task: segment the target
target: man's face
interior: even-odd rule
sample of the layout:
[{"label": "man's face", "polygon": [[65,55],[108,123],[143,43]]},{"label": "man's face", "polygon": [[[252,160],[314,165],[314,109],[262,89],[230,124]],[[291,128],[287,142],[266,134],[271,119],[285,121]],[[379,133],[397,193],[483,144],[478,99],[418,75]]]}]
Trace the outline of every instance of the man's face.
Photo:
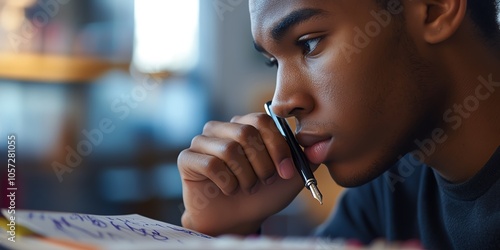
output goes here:
[{"label": "man's face", "polygon": [[256,46],[268,58],[277,62],[277,80],[272,109],[280,116],[295,116],[297,123],[297,137],[310,161],[315,164],[324,163],[337,183],[344,186],[360,185],[378,176],[413,146],[413,141],[435,124],[436,112],[444,99],[443,92],[430,66],[420,55],[412,39],[413,35],[400,20],[406,11],[401,3],[393,1],[384,15],[374,0],[250,0],[250,7],[252,32]]}]

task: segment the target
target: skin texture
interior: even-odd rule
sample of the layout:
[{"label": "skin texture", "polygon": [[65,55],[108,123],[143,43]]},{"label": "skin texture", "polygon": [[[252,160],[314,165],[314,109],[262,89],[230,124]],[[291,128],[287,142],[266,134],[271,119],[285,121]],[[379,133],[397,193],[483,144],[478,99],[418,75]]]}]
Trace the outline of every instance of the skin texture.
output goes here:
[{"label": "skin texture", "polygon": [[[327,167],[332,178],[339,184],[347,187],[361,185],[380,175],[404,154],[410,151],[451,182],[465,181],[479,171],[500,143],[499,95],[482,86],[479,78],[490,80],[490,89],[500,90],[500,76],[500,54],[497,48],[487,47],[478,36],[474,26],[466,14],[466,0],[442,0],[404,1],[404,5],[388,6],[390,19],[376,19],[381,8],[372,0],[290,0],[284,1],[250,0],[251,27],[256,48],[277,65],[277,80],[272,109],[280,117],[295,117],[297,125],[297,137],[314,169],[322,163]],[[299,192],[303,184],[295,172],[288,147],[267,115],[259,113],[236,117],[230,122],[211,122],[206,125],[202,134],[194,138],[190,147],[179,154],[178,163],[183,181],[183,193],[186,210],[182,218],[183,226],[209,234],[247,234],[255,232],[264,219],[287,206]],[[474,109],[470,109],[470,102],[479,92],[481,97]],[[469,110],[456,107],[468,103]]]}]

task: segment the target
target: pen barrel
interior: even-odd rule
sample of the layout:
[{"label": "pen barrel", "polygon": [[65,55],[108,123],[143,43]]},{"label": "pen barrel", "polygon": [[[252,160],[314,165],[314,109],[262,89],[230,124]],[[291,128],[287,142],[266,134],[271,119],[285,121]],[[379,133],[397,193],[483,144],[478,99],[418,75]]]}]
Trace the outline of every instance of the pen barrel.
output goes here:
[{"label": "pen barrel", "polygon": [[312,171],[311,170],[309,166],[309,163],[303,152],[300,148],[294,147],[290,147],[297,152],[292,152],[292,156],[294,164],[297,170],[301,176],[304,182],[305,187],[309,189],[310,184],[312,183],[317,184]]},{"label": "pen barrel", "polygon": [[305,188],[310,189],[311,184],[317,185],[316,180],[310,168],[309,162],[302,149],[296,139],[294,134],[291,130],[286,119],[277,116],[272,111],[270,107],[271,105],[271,101],[268,101],[264,106],[266,111],[272,118],[276,126],[285,139],[290,148],[294,164],[297,170],[301,176],[304,182]]},{"label": "pen barrel", "polygon": [[278,119],[281,124],[285,134],[286,140],[291,150],[293,161],[295,166],[297,170],[300,174],[304,182],[305,187],[309,189],[311,183],[317,184],[312,171],[311,171],[308,160],[294,136],[294,135],[285,119],[281,118]]}]

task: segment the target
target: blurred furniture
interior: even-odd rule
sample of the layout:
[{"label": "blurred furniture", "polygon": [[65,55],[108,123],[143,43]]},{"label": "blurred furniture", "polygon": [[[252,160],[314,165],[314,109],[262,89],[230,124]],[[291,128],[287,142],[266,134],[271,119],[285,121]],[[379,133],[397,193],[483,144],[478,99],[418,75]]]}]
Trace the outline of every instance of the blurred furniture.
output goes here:
[{"label": "blurred furniture", "polygon": [[120,69],[128,71],[129,66],[129,62],[117,62],[107,61],[101,58],[78,56],[72,56],[52,54],[18,53],[5,53],[0,53],[0,77],[5,78],[23,81],[34,81],[50,83],[90,83],[99,77],[104,73],[112,69]]}]

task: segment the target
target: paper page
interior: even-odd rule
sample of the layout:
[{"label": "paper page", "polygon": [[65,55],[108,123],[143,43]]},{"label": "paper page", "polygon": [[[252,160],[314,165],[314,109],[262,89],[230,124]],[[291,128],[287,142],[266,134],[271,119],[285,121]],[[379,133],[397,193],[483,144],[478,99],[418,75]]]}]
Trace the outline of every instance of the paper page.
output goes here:
[{"label": "paper page", "polygon": [[[379,242],[365,248],[357,245],[351,245],[343,240],[333,240],[317,238],[271,237],[262,236],[258,237],[240,237],[228,235],[215,238],[171,224],[162,222],[138,215],[112,215],[114,216],[24,210],[16,210],[16,224],[21,225],[44,237],[41,238],[23,238],[27,240],[13,243],[5,241],[0,236],[0,243],[13,249],[55,249],[54,242],[50,243],[50,239],[57,239],[64,242],[58,243],[83,243],[85,247],[68,247],[63,249],[101,249],[111,250],[144,249],[153,250],[168,249],[185,250],[189,249],[220,250],[275,249],[298,250],[324,250],[363,249],[422,249],[414,246],[403,247]],[[5,217],[7,210],[1,210]]]},{"label": "paper page", "polygon": [[[211,240],[212,237],[171,224],[162,222],[138,215],[111,215],[113,216],[84,214],[40,211],[16,210],[15,216],[17,224],[22,225],[36,233],[46,237],[87,243],[98,246],[105,246],[125,243],[129,246],[138,246],[145,243],[162,245],[167,244],[173,244],[177,245],[192,241],[204,241]],[[6,215],[6,210],[1,210],[4,215]]]}]

